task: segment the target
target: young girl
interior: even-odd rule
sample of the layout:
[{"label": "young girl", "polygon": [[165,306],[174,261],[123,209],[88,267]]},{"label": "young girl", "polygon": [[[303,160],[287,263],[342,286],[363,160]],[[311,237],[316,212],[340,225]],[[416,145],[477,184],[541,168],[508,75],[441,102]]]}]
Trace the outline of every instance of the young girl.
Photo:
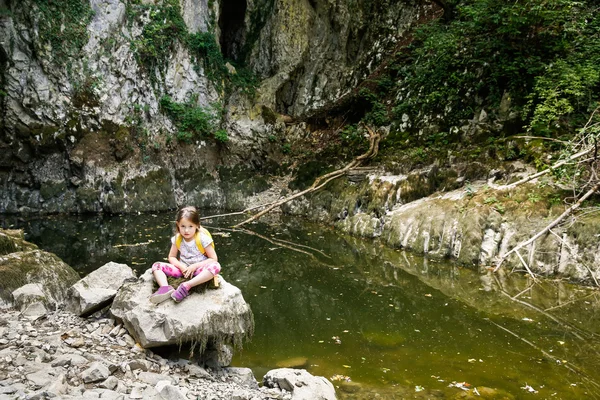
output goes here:
[{"label": "young girl", "polygon": [[[178,303],[188,296],[191,288],[208,281],[220,272],[221,267],[214,249],[214,243],[209,233],[200,226],[199,214],[195,207],[184,207],[176,214],[176,226],[177,234],[170,239],[172,243],[168,257],[169,263],[159,262],[154,263],[152,267],[153,275],[160,288],[149,298],[151,302],[157,304],[166,300],[170,297]],[[172,286],[168,285],[167,276],[191,278],[189,281],[181,283],[176,291]],[[179,252],[179,259],[176,257]]]}]

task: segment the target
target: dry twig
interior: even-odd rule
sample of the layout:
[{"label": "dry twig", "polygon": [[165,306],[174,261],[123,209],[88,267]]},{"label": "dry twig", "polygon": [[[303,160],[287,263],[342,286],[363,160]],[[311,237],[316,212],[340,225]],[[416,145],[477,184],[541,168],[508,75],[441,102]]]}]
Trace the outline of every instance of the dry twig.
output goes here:
[{"label": "dry twig", "polygon": [[236,228],[256,220],[269,212],[275,208],[292,200],[310,193],[318,191],[331,181],[343,175],[352,169],[357,167],[365,160],[373,157],[377,155],[378,151],[379,142],[381,138],[380,134],[375,132],[370,127],[365,126],[369,134],[370,147],[367,152],[357,157],[343,168],[337,170],[324,175],[317,178],[313,184],[309,188],[287,197],[276,201],[266,206],[266,208],[249,218],[233,226]]},{"label": "dry twig", "polygon": [[557,225],[568,216],[574,212],[585,200],[597,191],[600,187],[600,183],[598,183],[587,192],[583,196],[578,199],[578,201],[566,210],[557,218],[548,225],[543,229],[529,239],[520,243],[502,257],[493,271],[496,272],[500,268],[502,264],[507,258],[507,257],[513,253],[517,253],[517,254],[530,273],[529,267],[526,264],[518,252],[520,249],[532,243],[540,237],[545,234],[551,229]]}]

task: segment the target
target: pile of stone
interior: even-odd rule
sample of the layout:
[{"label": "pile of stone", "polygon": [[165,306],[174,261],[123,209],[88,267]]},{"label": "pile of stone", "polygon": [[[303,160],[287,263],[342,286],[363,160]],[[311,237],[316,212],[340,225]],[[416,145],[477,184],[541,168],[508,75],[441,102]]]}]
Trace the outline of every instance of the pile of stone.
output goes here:
[{"label": "pile of stone", "polygon": [[[281,368],[269,371],[260,386],[249,368],[230,367],[233,350],[251,336],[254,328],[252,314],[239,289],[221,278],[219,289],[191,295],[182,303],[167,302],[155,305],[147,301],[153,289],[150,270],[138,278],[126,264],[109,263],[67,288],[66,302],[56,302],[57,296],[47,296],[48,289],[43,280],[29,283],[12,291],[12,308],[4,307],[0,321],[0,399],[45,399],[50,398],[73,399],[157,399],[256,400],[261,399],[326,400],[335,399],[335,388],[327,379],[310,375],[306,370]],[[153,348],[190,342],[202,344],[196,349],[203,357],[189,358],[164,358],[154,352]]]},{"label": "pile of stone", "polygon": [[270,399],[335,399],[332,385],[323,378],[311,376],[304,370],[281,369],[271,371],[264,377],[264,384],[260,388],[250,369],[229,367],[215,368],[205,367],[184,359],[168,360],[140,347],[121,324],[99,312],[86,318],[80,317],[65,311],[53,311],[37,317],[27,316],[15,310],[4,310],[0,322],[0,399],[42,399],[51,398],[74,399],[216,399],[241,400]]}]

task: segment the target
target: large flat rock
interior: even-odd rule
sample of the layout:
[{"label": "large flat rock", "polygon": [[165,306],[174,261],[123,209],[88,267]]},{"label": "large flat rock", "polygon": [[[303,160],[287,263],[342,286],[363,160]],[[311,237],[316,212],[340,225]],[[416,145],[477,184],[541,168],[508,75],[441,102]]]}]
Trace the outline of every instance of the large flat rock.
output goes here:
[{"label": "large flat rock", "polygon": [[111,308],[112,314],[121,321],[130,333],[142,347],[147,348],[176,344],[189,343],[199,345],[202,351],[208,342],[218,345],[231,345],[238,347],[253,334],[254,326],[253,314],[249,306],[245,301],[239,288],[228,283],[220,276],[220,287],[216,289],[208,289],[203,292],[193,292],[179,304],[170,299],[158,305],[151,303],[149,299],[154,290],[152,274],[149,268],[137,281],[123,285],[117,294]]}]

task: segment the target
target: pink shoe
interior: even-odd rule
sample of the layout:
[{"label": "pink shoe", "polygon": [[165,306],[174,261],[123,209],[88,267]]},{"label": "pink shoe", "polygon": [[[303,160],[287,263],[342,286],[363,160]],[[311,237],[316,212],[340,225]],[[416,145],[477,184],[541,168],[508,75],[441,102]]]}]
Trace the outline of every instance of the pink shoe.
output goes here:
[{"label": "pink shoe", "polygon": [[155,293],[151,295],[150,299],[150,303],[151,302],[155,304],[158,304],[168,299],[175,290],[172,286],[168,285],[170,286],[161,286]]},{"label": "pink shoe", "polygon": [[175,291],[171,294],[171,298],[177,303],[181,301],[189,295],[189,291],[184,284],[180,284],[176,291]]}]

